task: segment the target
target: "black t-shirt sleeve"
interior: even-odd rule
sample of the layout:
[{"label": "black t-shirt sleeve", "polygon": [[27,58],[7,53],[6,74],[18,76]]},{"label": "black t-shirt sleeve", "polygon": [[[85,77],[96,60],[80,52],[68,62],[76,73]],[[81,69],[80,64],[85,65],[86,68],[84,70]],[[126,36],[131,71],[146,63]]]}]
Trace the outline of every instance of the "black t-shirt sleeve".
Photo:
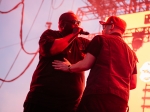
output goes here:
[{"label": "black t-shirt sleeve", "polygon": [[132,75],[133,74],[137,74],[137,64],[134,68]]},{"label": "black t-shirt sleeve", "polygon": [[[137,65],[136,63],[132,74],[137,74]],[[134,57],[136,61],[137,63],[138,61],[138,59],[134,51],[132,49],[134,56]]]},{"label": "black t-shirt sleeve", "polygon": [[55,39],[53,35],[54,32],[50,30],[46,30],[41,36],[39,42],[39,53],[43,56],[50,56],[51,54],[50,53],[50,49],[52,45],[53,44]]},{"label": "black t-shirt sleeve", "polygon": [[99,35],[98,35],[94,37],[89,44],[87,49],[87,53],[89,53],[93,55],[95,57],[97,57],[99,53],[102,48],[102,37]]}]

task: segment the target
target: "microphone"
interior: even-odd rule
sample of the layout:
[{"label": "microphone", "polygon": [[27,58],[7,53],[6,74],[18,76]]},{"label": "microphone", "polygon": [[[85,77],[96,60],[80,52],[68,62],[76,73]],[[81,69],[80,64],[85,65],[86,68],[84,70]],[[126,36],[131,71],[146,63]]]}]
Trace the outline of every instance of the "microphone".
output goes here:
[{"label": "microphone", "polygon": [[81,34],[85,35],[89,35],[90,33],[86,31],[81,30],[80,33]]}]

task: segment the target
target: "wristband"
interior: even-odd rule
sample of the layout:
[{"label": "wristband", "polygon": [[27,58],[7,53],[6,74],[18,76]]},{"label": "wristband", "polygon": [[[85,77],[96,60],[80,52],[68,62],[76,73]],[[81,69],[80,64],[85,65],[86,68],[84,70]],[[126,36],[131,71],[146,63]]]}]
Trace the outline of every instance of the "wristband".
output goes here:
[{"label": "wristband", "polygon": [[68,65],[68,69],[70,73],[71,71],[71,65]]}]

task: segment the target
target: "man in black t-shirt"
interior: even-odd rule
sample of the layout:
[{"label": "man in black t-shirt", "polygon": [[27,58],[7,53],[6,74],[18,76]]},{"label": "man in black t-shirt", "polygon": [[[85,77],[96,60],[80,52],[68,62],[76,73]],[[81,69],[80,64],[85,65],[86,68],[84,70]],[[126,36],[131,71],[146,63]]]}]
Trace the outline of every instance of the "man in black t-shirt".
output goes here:
[{"label": "man in black t-shirt", "polygon": [[65,72],[59,70],[55,70],[52,66],[52,62],[55,60],[64,60],[64,58],[68,59],[72,64],[76,63],[84,58],[85,51],[87,46],[88,46],[89,40],[86,39],[81,37],[76,37],[81,33],[82,29],[78,27],[80,23],[77,18],[75,14],[71,12],[66,12],[61,15],[59,19],[59,31],[50,30],[50,29],[45,31],[41,36],[39,42],[39,62],[35,71],[33,75],[30,87],[30,89],[27,95],[26,99],[24,103],[24,112],[75,112],[80,101],[84,89],[85,81],[84,76],[84,72],[82,71],[77,73],[73,73]]},{"label": "man in black t-shirt", "polygon": [[80,61],[75,64],[70,64],[66,58],[64,62],[56,60],[53,62],[53,66],[58,70],[66,71],[71,72],[77,72],[90,69],[91,68],[89,75],[87,79],[86,87],[84,91],[83,96],[79,105],[78,110],[77,112],[126,112],[127,106],[128,106],[129,94],[129,90],[137,88],[136,87],[136,78],[137,70],[136,68],[137,58],[135,54],[125,42],[123,41],[122,36],[125,31],[126,27],[126,22],[120,18],[115,16],[112,16],[108,18],[106,22],[100,21],[100,23],[103,27],[102,35],[98,35],[93,38],[89,45],[87,49],[87,54],[85,58],[81,61]]}]

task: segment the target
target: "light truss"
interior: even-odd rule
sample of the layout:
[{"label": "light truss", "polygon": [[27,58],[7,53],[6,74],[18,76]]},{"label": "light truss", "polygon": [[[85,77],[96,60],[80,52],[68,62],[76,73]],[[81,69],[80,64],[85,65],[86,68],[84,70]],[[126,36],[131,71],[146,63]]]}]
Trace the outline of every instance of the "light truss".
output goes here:
[{"label": "light truss", "polygon": [[108,17],[113,15],[117,16],[118,15],[122,15],[134,13],[148,11],[150,10],[150,0],[87,0],[87,6],[78,8],[77,13],[76,13],[80,20],[82,21],[86,21],[96,19],[104,20]]}]

